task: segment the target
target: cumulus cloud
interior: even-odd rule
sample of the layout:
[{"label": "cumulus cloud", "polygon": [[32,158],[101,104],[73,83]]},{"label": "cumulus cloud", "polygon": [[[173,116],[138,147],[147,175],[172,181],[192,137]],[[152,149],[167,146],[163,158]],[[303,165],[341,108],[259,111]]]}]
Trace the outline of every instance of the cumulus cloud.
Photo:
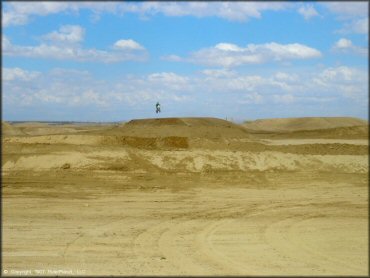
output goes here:
[{"label": "cumulus cloud", "polygon": [[312,18],[312,17],[319,16],[319,14],[316,10],[312,5],[307,5],[303,6],[298,9],[298,13],[302,15],[306,21],[307,20],[308,20]]},{"label": "cumulus cloud", "polygon": [[64,25],[63,27],[62,25],[58,31],[54,31],[50,33],[43,36],[41,37],[45,40],[49,40],[53,42],[70,43],[80,43],[84,38],[85,31],[81,26],[75,25]]},{"label": "cumulus cloud", "polygon": [[349,40],[344,38],[339,39],[335,44],[334,47],[340,49],[345,49],[353,47],[352,41]]},{"label": "cumulus cloud", "polygon": [[319,74],[319,79],[324,82],[334,81],[340,83],[350,81],[359,81],[363,80],[363,72],[360,71],[356,69],[345,66],[340,66],[338,67],[331,67],[324,70]]},{"label": "cumulus cloud", "polygon": [[278,72],[274,75],[274,79],[280,81],[287,81],[294,82],[299,80],[299,78],[297,74],[290,74],[283,72]]},{"label": "cumulus cloud", "polygon": [[23,2],[9,2],[3,4],[2,23],[4,27],[15,25],[23,25],[28,23],[34,18],[38,16],[46,16],[51,14],[66,13],[75,13],[82,9],[89,9],[93,12],[115,12],[116,8],[116,4],[107,2],[109,3],[75,2],[47,2],[43,1],[35,2]]},{"label": "cumulus cloud", "polygon": [[362,47],[357,46],[353,44],[351,40],[345,38],[341,38],[334,44],[332,48],[334,52],[335,51],[341,53],[353,53],[366,56],[368,55],[368,48]]},{"label": "cumulus cloud", "polygon": [[270,109],[276,105],[282,105],[288,108],[298,104],[304,110],[306,104],[325,103],[329,102],[334,105],[339,101],[351,105],[365,102],[368,97],[368,79],[367,70],[343,66],[301,72],[292,70],[258,74],[244,74],[225,69],[211,68],[192,74],[184,75],[173,72],[155,72],[143,75],[131,75],[123,76],[116,82],[105,80],[93,75],[86,71],[57,68],[41,74],[18,68],[3,69],[3,102],[7,110],[13,110],[20,107],[38,107],[43,104],[49,109],[55,105],[60,105],[66,109],[75,109],[80,112],[82,107],[91,110],[93,106],[96,111],[125,111],[129,109],[137,111],[136,117],[144,113],[151,113],[154,104],[158,99],[169,109],[185,108],[196,107],[206,114],[218,105],[222,111],[240,109],[244,111],[246,106],[251,109],[256,106],[265,109]]},{"label": "cumulus cloud", "polygon": [[355,68],[344,66],[339,66],[337,67],[331,67],[324,69],[315,76],[312,81],[312,85],[316,88],[323,91],[331,94],[338,93],[344,96],[349,97],[355,99],[359,101],[364,101],[368,96],[368,90],[367,86],[368,82],[368,72]]},{"label": "cumulus cloud", "polygon": [[177,55],[165,55],[167,56],[162,56],[161,59],[162,60],[173,62],[181,62],[186,60],[181,57]]},{"label": "cumulus cloud", "polygon": [[147,79],[149,83],[150,83],[157,86],[159,85],[163,88],[178,91],[184,90],[188,90],[190,86],[189,80],[187,77],[181,76],[172,72],[162,72],[160,73],[155,73],[148,75]]},{"label": "cumulus cloud", "polygon": [[329,11],[337,15],[342,18],[350,18],[363,16],[367,16],[368,14],[368,2],[352,1],[350,2],[329,2],[321,3],[321,5],[325,6]]},{"label": "cumulus cloud", "polygon": [[246,64],[260,64],[273,61],[280,61],[300,59],[307,59],[321,57],[322,53],[318,50],[298,43],[288,44],[282,44],[271,42],[272,43],[260,44],[248,44],[245,48],[229,43],[220,43],[212,47],[202,49],[195,52],[191,53],[189,57],[187,58],[174,59],[174,61],[184,61],[210,66],[234,67]]},{"label": "cumulus cloud", "polygon": [[321,5],[325,6],[329,11],[336,15],[337,15],[338,20],[345,22],[342,28],[336,31],[338,33],[343,33],[341,34],[350,33],[368,34],[368,13],[369,3],[366,1],[362,2],[358,1],[354,1],[352,2],[333,2],[321,3]]},{"label": "cumulus cloud", "polygon": [[115,42],[114,47],[115,49],[130,50],[142,50],[145,48],[135,41],[131,39],[127,39],[129,40],[117,40],[119,41]]},{"label": "cumulus cloud", "polygon": [[[109,63],[114,63],[128,61],[143,61],[147,59],[148,54],[144,47],[143,47],[133,40],[119,40],[108,50],[100,50],[92,48],[91,49],[83,48],[80,44],[83,37],[83,29],[78,26],[62,26],[59,31],[50,33],[41,37],[50,41],[50,43],[43,42],[39,45],[35,46],[29,46],[15,45],[5,36],[3,36],[2,41],[3,55],[8,56],[12,56],[34,58],[65,60],[70,60],[82,62],[87,61]],[[59,42],[70,42],[66,44]]]},{"label": "cumulus cloud", "polygon": [[208,69],[201,71],[203,74],[211,78],[229,77],[237,75],[235,74],[237,73],[228,69],[222,68],[224,69]]},{"label": "cumulus cloud", "polygon": [[142,17],[149,17],[153,15],[160,14],[167,16],[173,16],[218,17],[233,21],[245,21],[251,18],[260,18],[263,11],[275,11],[284,10],[290,7],[291,3],[277,2],[178,2],[145,2],[141,3],[125,2],[126,3],[118,2],[97,3],[91,2],[37,2],[33,3],[25,2],[11,2],[4,4],[3,19],[3,26],[20,25],[28,23],[33,17],[59,13],[73,13],[84,9],[92,12],[95,19],[99,18],[99,14],[104,13],[118,14],[133,13],[138,14]]},{"label": "cumulus cloud", "polygon": [[243,104],[259,104],[263,103],[264,99],[264,98],[260,93],[256,92],[251,92],[241,97],[241,98],[238,102],[238,103]]},{"label": "cumulus cloud", "polygon": [[280,95],[273,95],[272,98],[273,96],[273,101],[276,103],[289,104],[294,102],[295,101],[295,97],[293,95],[289,94],[284,94]]},{"label": "cumulus cloud", "polygon": [[338,33],[342,34],[353,33],[364,34],[368,34],[368,18],[360,18],[362,19],[357,19],[351,20],[351,21],[344,24],[343,28],[336,31]]},{"label": "cumulus cloud", "polygon": [[149,75],[148,78],[149,81],[159,82],[172,83],[185,83],[187,80],[188,79],[184,77],[176,74],[172,72],[162,72],[160,73],[154,73]]},{"label": "cumulus cloud", "polygon": [[3,81],[29,81],[39,76],[40,76],[40,72],[23,70],[23,69],[16,67],[14,68],[3,68],[2,73],[3,73],[2,77]]}]

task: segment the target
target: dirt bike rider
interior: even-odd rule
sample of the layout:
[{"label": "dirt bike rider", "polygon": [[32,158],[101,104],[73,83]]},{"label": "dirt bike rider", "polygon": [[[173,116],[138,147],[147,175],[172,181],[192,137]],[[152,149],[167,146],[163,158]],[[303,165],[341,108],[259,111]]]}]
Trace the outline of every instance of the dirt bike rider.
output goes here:
[{"label": "dirt bike rider", "polygon": [[158,101],[156,104],[156,113],[160,113],[161,112],[160,107],[160,105]]}]

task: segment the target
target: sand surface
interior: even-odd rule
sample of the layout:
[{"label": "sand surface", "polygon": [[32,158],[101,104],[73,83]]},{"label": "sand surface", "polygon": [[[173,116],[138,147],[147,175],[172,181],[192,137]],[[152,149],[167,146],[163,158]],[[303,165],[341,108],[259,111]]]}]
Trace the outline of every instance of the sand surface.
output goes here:
[{"label": "sand surface", "polygon": [[367,121],[361,119],[348,117],[305,117],[303,118],[285,118],[265,119],[261,119],[253,121],[248,121],[243,124],[243,126],[251,130],[270,131],[276,132],[279,131],[290,131],[288,132],[303,130],[309,130],[326,129],[342,127],[348,127],[368,125]]},{"label": "sand surface", "polygon": [[262,136],[230,122],[209,118],[173,118],[163,119],[138,120],[116,125],[50,125],[37,123],[18,125],[3,124],[2,150],[3,204],[2,275],[9,275],[261,275],[368,275],[368,140],[359,138],[346,129],[338,136],[335,130],[331,139],[320,138],[320,133],[329,134],[334,129],[316,129],[317,138],[292,138],[287,135],[277,138],[281,131]]}]

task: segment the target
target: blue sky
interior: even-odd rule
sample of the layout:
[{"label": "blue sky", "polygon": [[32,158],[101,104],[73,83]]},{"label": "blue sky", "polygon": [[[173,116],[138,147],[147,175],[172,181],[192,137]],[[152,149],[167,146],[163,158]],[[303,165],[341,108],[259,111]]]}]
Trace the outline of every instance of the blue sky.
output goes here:
[{"label": "blue sky", "polygon": [[2,84],[3,120],[121,121],[136,118],[157,117],[154,106],[158,100],[162,105],[162,117],[206,116],[231,119],[238,121],[262,118],[320,116],[348,116],[368,118],[368,2],[118,2],[5,2],[2,11],[2,51],[3,65]]}]

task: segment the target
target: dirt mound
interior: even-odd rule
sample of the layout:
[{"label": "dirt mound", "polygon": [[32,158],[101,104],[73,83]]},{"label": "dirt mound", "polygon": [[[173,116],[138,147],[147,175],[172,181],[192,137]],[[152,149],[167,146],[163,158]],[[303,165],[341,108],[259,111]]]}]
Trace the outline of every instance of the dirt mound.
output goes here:
[{"label": "dirt mound", "polygon": [[10,136],[27,135],[23,132],[18,128],[6,122],[2,122],[2,135],[6,136]]},{"label": "dirt mound", "polygon": [[178,118],[158,118],[156,119],[136,119],[132,120],[127,123],[128,126],[144,126],[142,125],[149,126],[156,126],[171,125],[182,126],[186,126],[186,124],[182,119]]},{"label": "dirt mound", "polygon": [[364,126],[341,127],[326,129],[309,130],[278,133],[271,135],[270,138],[295,138],[300,139],[305,138],[305,139],[309,138],[326,139],[369,139],[369,129],[367,125],[363,125]]},{"label": "dirt mound", "polygon": [[308,130],[284,131],[275,132],[271,131],[263,131],[249,130],[250,134],[257,139],[333,139],[348,140],[369,139],[369,128],[366,124],[361,126],[341,127],[324,129]]},{"label": "dirt mound", "polygon": [[231,122],[215,118],[158,118],[156,119],[142,119],[132,120],[124,125],[115,127],[109,130],[104,131],[104,135],[115,135],[152,138],[169,137],[205,138],[217,139],[222,138],[249,138],[248,132],[242,127]]},{"label": "dirt mound", "polygon": [[27,134],[32,136],[45,135],[69,134],[82,134],[87,132],[91,132],[93,130],[98,130],[102,131],[108,129],[110,129],[119,124],[114,124],[108,123],[104,124],[84,123],[57,124],[41,122],[21,122],[19,123],[15,123],[13,126],[17,128]]},{"label": "dirt mound", "polygon": [[304,117],[300,118],[288,118],[266,119],[262,119],[246,122],[242,125],[249,130],[260,131],[278,132],[287,131],[310,130],[314,130],[344,127],[361,126],[368,125],[367,121],[361,119],[349,117]]},{"label": "dirt mound", "polygon": [[116,146],[128,146],[141,149],[155,150],[162,149],[185,149],[189,148],[188,138],[184,137],[177,137],[173,136],[167,137],[144,137],[122,136],[106,136],[100,141],[101,145]]}]

